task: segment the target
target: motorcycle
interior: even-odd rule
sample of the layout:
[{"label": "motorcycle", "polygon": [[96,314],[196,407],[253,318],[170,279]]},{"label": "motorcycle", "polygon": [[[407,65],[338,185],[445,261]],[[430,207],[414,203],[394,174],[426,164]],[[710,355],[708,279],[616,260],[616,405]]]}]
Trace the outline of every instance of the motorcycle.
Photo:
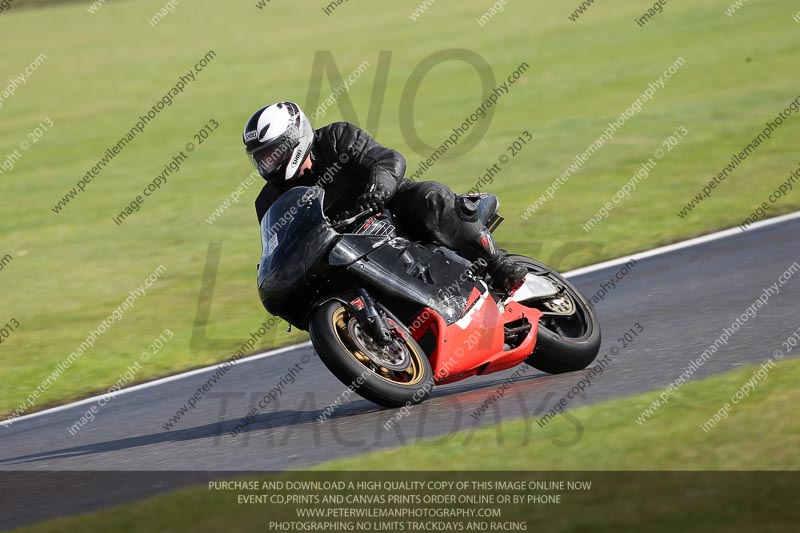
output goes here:
[{"label": "motorcycle", "polygon": [[[420,403],[428,397],[435,386],[504,370],[523,363],[550,374],[584,369],[596,358],[600,346],[601,332],[590,305],[566,279],[539,261],[519,255],[509,256],[529,269],[524,284],[511,295],[494,290],[484,262],[471,262],[439,244],[415,242],[404,236],[402,226],[389,211],[346,214],[344,219],[330,220],[323,212],[324,190],[318,187],[295,187],[281,196],[270,208],[261,222],[263,252],[258,271],[259,296],[267,311],[286,320],[292,326],[309,332],[313,346],[323,363],[341,382],[366,399],[389,408]],[[462,197],[491,232],[504,220],[498,213],[499,202],[495,195],[482,193]]]}]

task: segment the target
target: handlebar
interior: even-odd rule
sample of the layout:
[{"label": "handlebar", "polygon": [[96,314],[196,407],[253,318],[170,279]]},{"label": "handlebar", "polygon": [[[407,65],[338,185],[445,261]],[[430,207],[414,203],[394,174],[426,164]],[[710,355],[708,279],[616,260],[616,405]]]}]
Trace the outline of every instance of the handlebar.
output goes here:
[{"label": "handlebar", "polygon": [[353,223],[363,217],[367,215],[372,215],[374,210],[369,209],[353,215],[351,211],[346,211],[339,215],[335,220],[331,221],[332,228],[337,230],[341,228],[345,227]]}]

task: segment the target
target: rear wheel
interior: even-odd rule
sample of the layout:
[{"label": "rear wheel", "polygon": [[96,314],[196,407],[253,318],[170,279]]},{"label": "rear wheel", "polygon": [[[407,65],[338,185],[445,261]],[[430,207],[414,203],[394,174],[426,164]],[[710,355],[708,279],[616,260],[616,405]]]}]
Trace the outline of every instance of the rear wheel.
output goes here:
[{"label": "rear wheel", "polygon": [[309,330],[312,342],[320,358],[326,366],[341,382],[366,399],[385,407],[395,407],[420,403],[428,397],[434,385],[432,369],[425,353],[404,327],[390,318],[385,319],[392,330],[392,343],[384,347],[374,341],[368,331],[362,328],[350,309],[339,301],[333,300],[322,305],[313,312],[310,318]]},{"label": "rear wheel", "polygon": [[544,313],[539,323],[536,345],[533,353],[525,362],[542,371],[556,374],[584,369],[595,360],[600,348],[601,340],[600,328],[590,306],[570,282],[541,262],[519,255],[510,255],[509,258],[528,268],[529,272],[546,278],[558,288],[559,292],[555,297],[543,300],[523,301],[518,303],[538,309]]}]

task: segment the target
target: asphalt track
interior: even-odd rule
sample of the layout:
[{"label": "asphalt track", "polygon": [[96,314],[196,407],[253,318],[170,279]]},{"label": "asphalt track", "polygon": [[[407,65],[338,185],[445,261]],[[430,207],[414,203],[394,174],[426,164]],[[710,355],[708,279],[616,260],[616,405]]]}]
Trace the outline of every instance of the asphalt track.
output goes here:
[{"label": "asphalt track", "polygon": [[[539,439],[533,417],[547,411],[586,375],[586,371],[552,376],[530,369],[476,421],[472,414],[514,370],[471,379],[436,389],[428,403],[415,407],[389,431],[383,425],[399,412],[382,409],[353,395],[325,423],[317,419],[344,392],[344,386],[330,374],[307,345],[239,362],[169,431],[162,426],[215,371],[214,367],[141,387],[116,397],[99,411],[95,420],[72,437],[68,430],[92,404],[74,404],[17,421],[7,428],[0,427],[0,495],[17,494],[16,502],[5,499],[0,528],[91,509],[132,498],[138,498],[210,476],[209,471],[263,471],[302,467],[341,457],[444,435],[470,445],[470,429],[507,419],[530,418],[528,439]],[[600,357],[609,354],[610,362],[582,393],[569,401],[568,409],[668,386],[792,264],[800,261],[800,217],[790,216],[769,224],[641,259],[596,306],[604,337]],[[800,273],[785,284],[692,377],[696,379],[769,358],[799,325]],[[103,484],[76,474],[70,482],[88,490],[78,500],[31,510],[32,496],[13,490],[11,471],[186,471],[172,482],[148,481],[121,488],[110,475]],[[291,384],[237,436],[227,434],[258,401],[270,392],[296,363],[302,365]],[[570,279],[589,298],[621,268],[614,264],[598,269],[575,273]],[[573,441],[553,442],[553,446],[568,446],[591,435],[584,432],[580,419],[570,416],[576,432]],[[618,339],[631,330],[643,330],[625,348]],[[509,440],[499,424],[496,438]],[[454,434],[466,429],[466,436]]]}]

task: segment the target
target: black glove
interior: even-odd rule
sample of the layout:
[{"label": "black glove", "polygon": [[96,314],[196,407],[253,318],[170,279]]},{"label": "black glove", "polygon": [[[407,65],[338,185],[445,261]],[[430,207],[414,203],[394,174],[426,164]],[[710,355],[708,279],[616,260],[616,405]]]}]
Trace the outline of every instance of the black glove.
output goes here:
[{"label": "black glove", "polygon": [[375,191],[363,193],[356,201],[356,209],[360,212],[371,211],[375,213],[382,211],[384,208],[389,195],[385,190],[377,189]]}]

